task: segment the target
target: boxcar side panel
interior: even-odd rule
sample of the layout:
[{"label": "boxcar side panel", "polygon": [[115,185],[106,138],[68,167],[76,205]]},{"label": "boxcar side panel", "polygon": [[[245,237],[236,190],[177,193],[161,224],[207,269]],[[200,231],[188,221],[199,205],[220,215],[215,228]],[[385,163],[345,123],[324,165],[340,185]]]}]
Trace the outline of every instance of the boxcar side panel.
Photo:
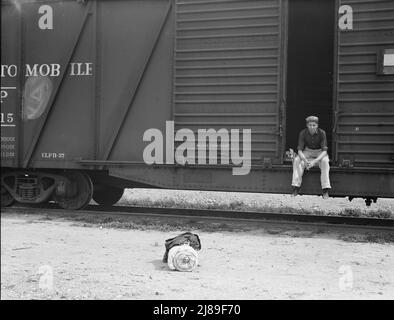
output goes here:
[{"label": "boxcar side panel", "polygon": [[19,115],[20,111],[18,107],[20,100],[20,84],[19,71],[21,66],[20,53],[20,42],[21,22],[20,9],[12,4],[2,4],[1,21],[2,26],[1,31],[1,62],[2,66],[1,83],[1,165],[7,167],[18,167],[19,145],[19,126],[20,128]]},{"label": "boxcar side panel", "polygon": [[381,49],[394,49],[394,2],[385,0],[361,1],[340,0],[339,5],[350,5],[353,10],[353,29],[338,30],[337,97],[336,155],[338,164],[342,164],[345,159],[357,166],[394,167],[394,75],[378,75],[378,59]]},{"label": "boxcar side panel", "polygon": [[141,1],[114,1],[102,2],[101,19],[101,50],[100,123],[100,148],[99,159],[104,160],[131,161],[142,161],[143,151],[147,143],[142,140],[145,131],[152,128],[158,129],[164,133],[166,120],[171,120],[172,86],[173,35],[173,12],[172,1],[164,0],[157,0]]},{"label": "boxcar side panel", "polygon": [[[31,1],[2,4],[2,23],[7,25],[2,30],[2,64],[15,64],[18,68],[18,77],[2,79],[2,85],[15,86],[16,90],[8,93],[7,104],[2,105],[5,115],[13,111],[15,123],[10,124],[2,123],[2,139],[20,137],[21,158],[18,165],[15,151],[12,158],[2,152],[3,166],[43,168],[87,168],[78,162],[79,159],[141,161],[145,144],[142,139],[144,132],[152,127],[165,131],[165,120],[171,120],[173,39],[173,11],[172,0],[138,0],[120,1]],[[50,13],[53,25],[47,28],[41,24],[47,9]],[[2,144],[2,151],[13,147],[18,150],[16,141]],[[20,120],[21,124],[19,131],[13,126]]]},{"label": "boxcar side panel", "polygon": [[55,64],[61,65],[58,73],[54,67],[52,74],[44,76],[38,71],[36,75],[25,75],[23,109],[23,145],[24,153],[23,166],[36,167],[68,167],[76,157],[94,157],[94,116],[95,112],[94,103],[94,33],[95,27],[92,13],[94,9],[93,2],[85,5],[76,2],[65,1],[50,3],[53,11],[53,30],[41,30],[37,21],[41,15],[36,15],[42,3],[29,3],[23,5],[24,23],[25,27],[23,40],[24,63],[32,69],[35,64],[40,71],[41,66]]}]

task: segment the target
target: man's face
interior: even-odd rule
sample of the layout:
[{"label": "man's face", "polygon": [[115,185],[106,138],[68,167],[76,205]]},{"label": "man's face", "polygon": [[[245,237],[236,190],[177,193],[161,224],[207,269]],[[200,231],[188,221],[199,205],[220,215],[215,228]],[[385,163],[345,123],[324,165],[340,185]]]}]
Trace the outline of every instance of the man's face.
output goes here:
[{"label": "man's face", "polygon": [[317,132],[318,124],[314,122],[308,122],[307,125],[308,131],[309,129],[310,134],[315,134]]}]

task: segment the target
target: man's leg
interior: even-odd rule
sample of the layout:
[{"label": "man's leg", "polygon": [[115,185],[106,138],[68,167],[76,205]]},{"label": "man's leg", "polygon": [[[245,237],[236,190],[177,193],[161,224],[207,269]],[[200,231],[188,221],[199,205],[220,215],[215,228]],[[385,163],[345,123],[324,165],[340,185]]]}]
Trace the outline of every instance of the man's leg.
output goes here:
[{"label": "man's leg", "polygon": [[304,164],[302,160],[301,160],[299,156],[296,156],[293,162],[293,167],[292,186],[295,187],[300,187],[302,182],[302,178],[304,171]]},{"label": "man's leg", "polygon": [[319,166],[321,171],[321,183],[322,189],[331,188],[329,176],[329,172],[330,168],[329,163],[329,158],[330,157],[326,156],[319,162]]}]

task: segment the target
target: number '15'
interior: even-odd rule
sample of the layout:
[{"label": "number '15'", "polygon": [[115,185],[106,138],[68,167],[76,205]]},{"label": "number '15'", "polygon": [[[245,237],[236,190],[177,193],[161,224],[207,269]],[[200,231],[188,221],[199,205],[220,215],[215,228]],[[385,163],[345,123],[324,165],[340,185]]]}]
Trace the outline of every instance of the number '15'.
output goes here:
[{"label": "number '15'", "polygon": [[14,114],[12,113],[3,113],[2,111],[1,116],[1,121],[2,125],[4,123],[10,123],[14,122]]}]

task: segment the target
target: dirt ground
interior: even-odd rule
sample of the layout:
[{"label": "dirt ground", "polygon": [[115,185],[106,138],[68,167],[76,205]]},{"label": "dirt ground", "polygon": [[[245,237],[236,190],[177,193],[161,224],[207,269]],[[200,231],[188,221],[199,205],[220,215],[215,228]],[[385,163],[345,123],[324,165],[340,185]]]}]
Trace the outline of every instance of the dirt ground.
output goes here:
[{"label": "dirt ground", "polygon": [[87,224],[82,221],[51,218],[45,216],[7,213],[1,215],[1,299],[299,299],[394,299],[394,243],[351,242],[342,240],[335,234],[308,232],[289,233],[273,232],[258,228],[233,232],[223,230],[211,232],[202,230],[189,230],[199,233],[203,248],[199,253],[199,267],[191,273],[171,271],[161,261],[164,251],[164,240],[178,234],[179,230],[166,231],[110,228],[99,224]]}]

